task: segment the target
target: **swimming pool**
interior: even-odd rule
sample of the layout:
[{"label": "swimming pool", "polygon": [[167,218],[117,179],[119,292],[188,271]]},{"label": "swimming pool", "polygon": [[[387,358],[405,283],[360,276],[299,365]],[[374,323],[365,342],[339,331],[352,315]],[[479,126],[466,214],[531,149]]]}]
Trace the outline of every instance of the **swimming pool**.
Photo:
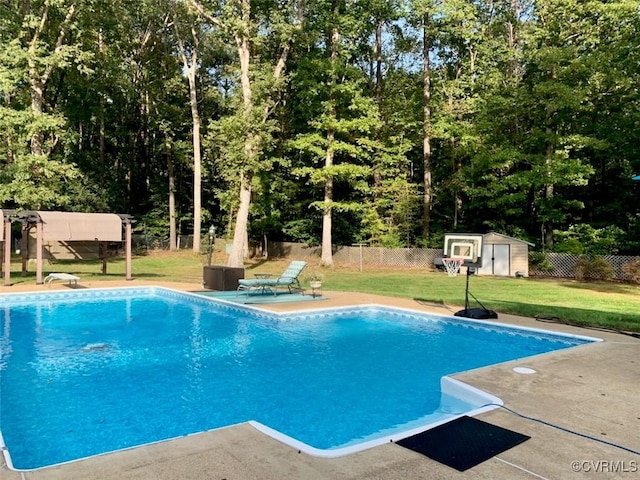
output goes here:
[{"label": "swimming pool", "polygon": [[591,342],[597,339],[511,328],[489,323],[377,306],[317,310],[280,315],[162,288],[127,288],[0,296],[0,426],[7,462],[14,469],[27,470],[245,422],[301,450],[317,455],[337,456],[396,439],[464,413],[479,411],[500,400],[446,377],[450,374]]}]

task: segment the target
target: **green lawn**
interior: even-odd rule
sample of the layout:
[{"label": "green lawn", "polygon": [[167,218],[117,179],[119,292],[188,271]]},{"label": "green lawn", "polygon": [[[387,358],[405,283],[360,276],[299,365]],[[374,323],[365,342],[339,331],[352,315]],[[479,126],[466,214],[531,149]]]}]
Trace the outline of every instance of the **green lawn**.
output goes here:
[{"label": "green lawn", "polygon": [[[640,286],[612,283],[588,283],[566,280],[545,280],[530,278],[501,278],[470,276],[470,291],[488,308],[498,312],[555,319],[565,322],[632,332],[640,332]],[[466,278],[462,275],[452,278],[443,273],[416,269],[368,269],[365,265],[363,273],[355,267],[318,268],[310,265],[301,277],[303,281],[309,276],[311,271],[319,271],[324,276],[324,291],[356,291],[463,306]],[[207,261],[206,255],[200,255],[187,251],[173,252],[157,252],[134,257],[132,266],[133,276],[138,279],[187,282],[198,284],[202,281],[202,267]],[[101,275],[101,261],[59,261],[45,266],[45,274],[53,271],[75,273],[86,279],[122,279],[124,275],[124,259],[113,259],[108,263],[108,275]],[[281,273],[288,263],[287,259],[268,261],[253,261],[247,264],[247,277],[252,276],[254,272]],[[16,262],[12,267],[12,284],[35,282],[33,270],[25,277],[20,277],[20,265]],[[226,257],[219,253],[213,260],[218,264],[223,263]],[[3,287],[0,292],[11,292],[11,287]]]}]

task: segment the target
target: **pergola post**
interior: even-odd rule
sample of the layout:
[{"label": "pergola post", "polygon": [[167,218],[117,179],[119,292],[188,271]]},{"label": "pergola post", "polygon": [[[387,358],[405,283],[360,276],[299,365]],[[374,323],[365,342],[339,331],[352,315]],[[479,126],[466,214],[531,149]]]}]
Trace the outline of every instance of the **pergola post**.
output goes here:
[{"label": "pergola post", "polygon": [[126,223],[125,243],[126,242],[125,246],[126,256],[126,280],[132,280],[132,242],[131,238],[132,234],[132,226],[130,221]]},{"label": "pergola post", "polygon": [[107,270],[108,250],[108,246],[107,242],[99,242],[98,246],[99,256],[101,258],[102,262],[102,274],[105,275],[107,274]]},{"label": "pergola post", "polygon": [[43,284],[43,226],[42,221],[36,222],[36,284],[40,285]]},{"label": "pergola post", "polygon": [[28,240],[30,228],[36,227],[36,284],[43,284],[42,268],[43,270],[43,223],[42,219],[37,211],[25,211],[17,215],[17,219],[21,221],[22,225],[21,251],[22,263],[22,276],[26,276],[29,257],[29,242]]},{"label": "pergola post", "polygon": [[29,254],[28,241],[28,234],[30,227],[29,223],[25,220],[22,225],[21,230],[20,248],[21,254],[21,274],[23,277],[27,275],[28,268],[28,258]]},{"label": "pergola post", "polygon": [[10,276],[11,260],[11,251],[12,247],[11,236],[11,220],[5,216],[4,221],[4,286],[10,286],[11,284]]},{"label": "pergola post", "polygon": [[117,214],[120,218],[125,229],[125,279],[128,281],[132,280],[132,225],[135,221],[131,215],[125,214]]}]

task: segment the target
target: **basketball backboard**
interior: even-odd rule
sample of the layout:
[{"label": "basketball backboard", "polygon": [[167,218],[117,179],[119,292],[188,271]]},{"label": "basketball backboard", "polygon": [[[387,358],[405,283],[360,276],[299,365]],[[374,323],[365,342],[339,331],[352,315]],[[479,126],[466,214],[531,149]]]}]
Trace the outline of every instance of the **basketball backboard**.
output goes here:
[{"label": "basketball backboard", "polygon": [[450,258],[459,258],[463,260],[463,265],[467,266],[478,267],[482,267],[482,255],[483,235],[477,234],[451,234],[445,234],[444,249],[444,255]]}]

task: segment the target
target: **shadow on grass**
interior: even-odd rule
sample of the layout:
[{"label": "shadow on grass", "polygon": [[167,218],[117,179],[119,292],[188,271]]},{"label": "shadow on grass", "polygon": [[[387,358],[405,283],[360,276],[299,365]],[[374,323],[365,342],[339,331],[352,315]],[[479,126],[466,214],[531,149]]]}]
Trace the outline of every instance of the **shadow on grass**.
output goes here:
[{"label": "shadow on grass", "polygon": [[[48,262],[45,259],[45,266],[47,265],[51,266],[58,265],[76,265],[80,264],[85,265],[101,265],[103,260],[99,258],[95,259],[79,259],[58,259],[52,260]],[[108,264],[115,263],[123,263],[125,260],[125,258],[117,257],[110,257],[106,260]]]},{"label": "shadow on grass", "polygon": [[446,304],[441,300],[431,300],[422,298],[418,298],[414,297],[412,300],[421,305],[427,307],[433,307],[443,309],[448,311],[452,315],[459,310],[459,307],[452,307]]},{"label": "shadow on grass", "polygon": [[640,287],[635,285],[618,283],[592,282],[566,282],[563,286],[579,290],[590,291],[595,291],[603,293],[629,294],[636,290],[640,293]]},{"label": "shadow on grass", "polygon": [[[97,281],[125,280],[125,274],[121,272],[119,273],[108,273],[104,274],[100,272],[94,272],[78,269],[53,269],[49,268],[44,270],[43,277],[46,277],[48,272],[57,272],[62,270],[66,273],[74,274],[80,277],[79,282],[92,280]],[[36,272],[28,271],[24,275],[19,271],[11,271],[11,277],[10,286],[36,283]],[[154,273],[138,273],[133,275],[133,279],[142,279],[151,280],[159,278],[165,280],[165,275]],[[192,279],[178,280],[179,281],[192,282]],[[82,288],[79,284],[77,288]]]},{"label": "shadow on grass", "polygon": [[273,260],[264,259],[260,259],[250,264],[246,264],[245,266],[245,270],[252,271],[258,269],[263,265],[273,263]]},{"label": "shadow on grass", "polygon": [[[632,333],[635,338],[640,332],[640,312],[615,312],[564,307],[551,305],[489,300],[482,300],[482,305],[486,308],[504,314],[509,314],[538,319],[542,322],[562,324],[585,328],[591,328],[623,333]],[[421,305],[428,306],[444,307],[450,310],[442,300],[417,297],[412,299]],[[481,306],[470,298],[470,308]]]},{"label": "shadow on grass", "polygon": [[491,308],[503,313],[531,317],[543,321],[588,328],[597,328],[621,332],[640,332],[640,312],[626,313],[598,311],[593,310],[547,305],[540,305],[511,302],[490,301],[486,303],[487,308]]}]

